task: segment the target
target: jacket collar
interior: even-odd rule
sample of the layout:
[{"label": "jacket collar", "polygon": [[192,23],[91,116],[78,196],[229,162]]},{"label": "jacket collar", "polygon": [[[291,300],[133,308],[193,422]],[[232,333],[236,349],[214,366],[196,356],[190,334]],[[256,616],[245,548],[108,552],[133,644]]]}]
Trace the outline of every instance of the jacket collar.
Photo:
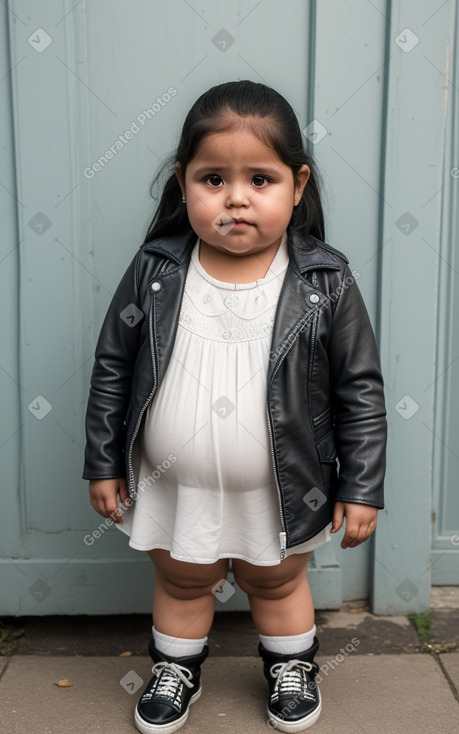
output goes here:
[{"label": "jacket collar", "polygon": [[[344,263],[348,263],[348,259],[339,251],[327,244],[309,235],[306,242],[303,236],[294,235],[288,237],[288,246],[289,254],[293,260],[298,270],[302,273],[313,270],[324,269],[340,270]],[[156,239],[143,245],[144,251],[153,252],[165,256],[180,266],[188,263],[192,250],[197,238],[196,234],[191,228],[173,235]]]},{"label": "jacket collar", "polygon": [[334,248],[310,235],[306,238],[300,235],[294,235],[289,237],[288,241],[289,247],[289,253],[294,261],[299,271],[302,273],[309,271],[324,269],[340,270],[343,266],[343,262],[347,264],[348,260],[343,254]]},{"label": "jacket collar", "polygon": [[178,265],[182,265],[186,264],[191,256],[191,252],[197,239],[197,236],[192,229],[187,229],[176,234],[152,240],[142,246],[145,252],[153,252],[167,257]]}]

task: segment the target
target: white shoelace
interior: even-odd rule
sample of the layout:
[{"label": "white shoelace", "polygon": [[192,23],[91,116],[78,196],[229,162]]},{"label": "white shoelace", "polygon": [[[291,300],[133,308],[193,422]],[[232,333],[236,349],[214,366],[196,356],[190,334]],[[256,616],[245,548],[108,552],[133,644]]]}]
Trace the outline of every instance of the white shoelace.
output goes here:
[{"label": "white shoelace", "polygon": [[307,681],[304,674],[314,670],[314,666],[308,662],[293,659],[285,663],[277,663],[270,667],[270,673],[273,677],[277,677],[276,685],[275,689],[279,696],[285,694],[299,694],[303,693],[305,685],[307,689]]},{"label": "white shoelace", "polygon": [[180,681],[189,688],[193,688],[192,677],[192,672],[187,668],[176,663],[170,663],[163,661],[155,664],[152,668],[153,674],[157,675],[158,679],[155,683],[155,688],[157,696],[164,696],[174,698],[177,694],[177,686],[180,685]]}]

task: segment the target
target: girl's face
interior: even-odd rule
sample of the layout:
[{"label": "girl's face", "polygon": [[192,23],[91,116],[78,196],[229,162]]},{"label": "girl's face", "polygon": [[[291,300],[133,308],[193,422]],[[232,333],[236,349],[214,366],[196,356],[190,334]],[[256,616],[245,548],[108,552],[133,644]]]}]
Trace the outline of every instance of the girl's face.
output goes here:
[{"label": "girl's face", "polygon": [[302,165],[295,179],[291,168],[282,162],[275,151],[264,143],[244,125],[232,130],[210,134],[201,141],[193,158],[189,163],[184,178],[180,165],[176,165],[176,174],[185,197],[190,223],[197,235],[209,246],[228,254],[239,256],[253,254],[279,244],[292,216],[293,207],[299,203],[310,172],[308,165]]}]

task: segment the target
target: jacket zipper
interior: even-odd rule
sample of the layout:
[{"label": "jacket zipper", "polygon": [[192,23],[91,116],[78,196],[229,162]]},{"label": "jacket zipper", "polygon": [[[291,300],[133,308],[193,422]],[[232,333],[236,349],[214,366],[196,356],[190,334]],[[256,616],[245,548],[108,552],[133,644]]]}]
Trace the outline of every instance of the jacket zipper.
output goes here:
[{"label": "jacket zipper", "polygon": [[316,311],[313,318],[311,336],[311,345],[310,350],[311,348],[310,355],[311,353],[309,368],[309,385],[312,381],[313,359],[317,329],[318,317],[318,311]]},{"label": "jacket zipper", "polygon": [[[269,402],[268,400],[267,408],[268,430],[270,438],[270,442],[271,454],[273,463],[276,488],[278,496],[278,501],[282,530],[279,534],[280,550],[280,560],[284,559],[286,555],[286,540],[287,538],[285,520],[282,505],[280,487],[278,479],[277,468],[275,457],[274,448],[273,435],[269,410]],[[273,381],[284,359],[294,344],[291,340],[288,348],[284,353],[278,363],[270,381]],[[311,317],[309,315],[306,320],[298,328],[298,332],[307,324]],[[317,319],[317,310],[315,309],[314,314],[314,318]]]},{"label": "jacket zipper", "polygon": [[[315,349],[315,345],[317,329],[318,319],[319,314],[317,310],[319,309],[315,310],[313,320],[311,332],[310,358],[309,363],[309,369],[308,373],[309,377],[309,385],[312,385],[313,360]],[[314,287],[318,287],[318,280],[316,271],[312,272],[311,280]],[[310,405],[310,413],[312,418],[312,405]]]},{"label": "jacket zipper", "polygon": [[149,316],[150,351],[151,355],[153,372],[153,384],[152,391],[142,407],[133,436],[130,443],[128,460],[129,472],[129,493],[131,498],[135,499],[134,474],[132,464],[132,449],[139,430],[143,415],[147,407],[151,401],[156,390],[157,377],[155,355],[153,345],[153,322],[155,307],[155,298],[153,294],[153,304]]},{"label": "jacket zipper", "polygon": [[280,560],[284,560],[286,553],[286,539],[285,522],[281,499],[281,494],[278,480],[276,463],[275,458],[272,432],[269,413],[269,407],[267,407],[267,418],[268,430],[270,438],[270,443],[271,453],[274,470],[274,474],[276,489],[278,497],[278,501],[282,530],[279,534],[280,548]]}]

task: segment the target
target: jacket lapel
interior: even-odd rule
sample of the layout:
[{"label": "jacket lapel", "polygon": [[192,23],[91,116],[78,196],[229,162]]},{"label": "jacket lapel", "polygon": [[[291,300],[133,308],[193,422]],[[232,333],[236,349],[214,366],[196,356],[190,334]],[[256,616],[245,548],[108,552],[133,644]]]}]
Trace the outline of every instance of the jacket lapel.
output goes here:
[{"label": "jacket lapel", "polygon": [[294,264],[290,262],[286,272],[279,299],[274,323],[270,354],[267,380],[269,385],[279,363],[291,347],[302,330],[307,327],[320,307],[326,303],[328,299],[319,289],[314,287],[297,272]]},{"label": "jacket lapel", "polygon": [[289,238],[289,263],[281,291],[275,318],[268,371],[268,386],[279,364],[298,336],[309,324],[322,307],[328,303],[328,296],[304,277],[304,273],[317,270],[339,270],[341,266],[339,262],[343,255],[327,245],[317,242],[311,237],[311,244],[296,236]]}]

